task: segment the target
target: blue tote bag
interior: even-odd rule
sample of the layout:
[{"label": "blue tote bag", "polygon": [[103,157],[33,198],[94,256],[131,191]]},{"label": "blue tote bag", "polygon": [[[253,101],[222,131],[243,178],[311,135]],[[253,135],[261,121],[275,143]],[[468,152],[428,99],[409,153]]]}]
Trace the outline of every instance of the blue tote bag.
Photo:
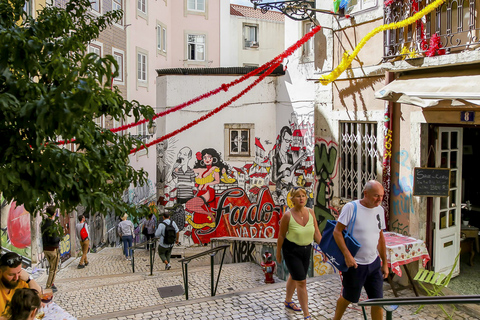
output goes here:
[{"label": "blue tote bag", "polygon": [[[331,262],[339,271],[344,272],[348,270],[343,253],[342,253],[337,244],[333,236],[333,232],[336,226],[337,222],[336,220],[328,220],[322,235],[322,238],[319,246]],[[354,206],[354,210],[353,215],[346,229],[343,230],[343,235],[345,240],[346,246],[354,258],[361,246],[355,239],[352,235],[356,219],[357,210],[357,206],[355,202],[352,202]]]}]

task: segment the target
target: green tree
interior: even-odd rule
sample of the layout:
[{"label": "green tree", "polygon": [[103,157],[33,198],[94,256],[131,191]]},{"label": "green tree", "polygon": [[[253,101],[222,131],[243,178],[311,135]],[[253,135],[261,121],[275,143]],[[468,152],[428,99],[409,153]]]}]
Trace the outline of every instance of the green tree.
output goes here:
[{"label": "green tree", "polygon": [[[126,135],[122,136],[99,127],[94,122],[95,118],[108,115],[118,120],[133,116],[136,122],[143,117],[151,119],[154,113],[152,108],[124,100],[116,88],[110,89],[111,78],[118,75],[114,71],[118,66],[112,56],[101,57],[86,50],[89,42],[97,38],[103,30],[122,17],[121,10],[107,12],[100,17],[89,14],[90,1],[86,0],[71,0],[62,8],[48,6],[39,12],[36,19],[27,16],[23,9],[26,0],[0,0],[0,190],[7,201],[15,200],[33,214],[52,203],[63,212],[70,212],[80,205],[84,206],[88,212],[127,212],[132,215],[144,214],[148,208],[135,208],[122,202],[122,194],[132,183],[136,186],[146,182],[147,174],[130,166],[128,158],[130,150],[141,145],[140,141]],[[75,139],[79,152],[71,152],[55,142],[61,140]]]}]

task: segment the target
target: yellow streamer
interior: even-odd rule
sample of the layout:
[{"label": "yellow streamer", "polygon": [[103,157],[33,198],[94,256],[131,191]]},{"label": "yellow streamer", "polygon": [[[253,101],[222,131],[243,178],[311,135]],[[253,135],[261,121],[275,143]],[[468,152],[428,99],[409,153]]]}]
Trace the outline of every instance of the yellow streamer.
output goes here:
[{"label": "yellow streamer", "polygon": [[319,80],[322,85],[326,85],[332,82],[338,78],[351,64],[353,60],[358,54],[363,47],[373,36],[382,31],[389,30],[398,29],[409,25],[415,22],[431,12],[441,5],[446,0],[437,0],[432,3],[423,9],[412,16],[406,19],[399,22],[393,23],[388,24],[377,27],[366,35],[355,48],[351,55],[346,52],[343,54],[343,58],[340,64],[329,74],[321,77]]}]

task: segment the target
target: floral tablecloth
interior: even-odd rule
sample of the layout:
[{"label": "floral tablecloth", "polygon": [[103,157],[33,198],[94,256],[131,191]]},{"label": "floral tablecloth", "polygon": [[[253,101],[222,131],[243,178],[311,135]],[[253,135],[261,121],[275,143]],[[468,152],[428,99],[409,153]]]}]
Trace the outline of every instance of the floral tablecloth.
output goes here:
[{"label": "floral tablecloth", "polygon": [[425,267],[430,258],[429,254],[424,241],[392,232],[384,232],[385,242],[386,240],[387,258],[388,264],[392,271],[400,277],[402,273],[400,266],[422,259],[423,266]]},{"label": "floral tablecloth", "polygon": [[36,319],[38,319],[41,312],[44,312],[45,316],[41,319],[44,320],[76,320],[76,318],[71,315],[59,306],[54,302],[51,302],[46,305],[40,309],[37,315]]}]

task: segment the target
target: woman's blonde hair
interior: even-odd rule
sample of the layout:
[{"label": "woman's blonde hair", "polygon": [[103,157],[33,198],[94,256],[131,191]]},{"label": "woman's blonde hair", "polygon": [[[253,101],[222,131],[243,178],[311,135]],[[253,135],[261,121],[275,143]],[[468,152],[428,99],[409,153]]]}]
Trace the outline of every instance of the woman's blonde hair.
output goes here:
[{"label": "woman's blonde hair", "polygon": [[127,213],[125,213],[121,218],[122,220],[126,220],[128,217]]},{"label": "woman's blonde hair", "polygon": [[303,193],[306,197],[307,193],[306,190],[304,188],[300,187],[294,187],[289,194],[290,194],[290,200],[300,193]]}]

